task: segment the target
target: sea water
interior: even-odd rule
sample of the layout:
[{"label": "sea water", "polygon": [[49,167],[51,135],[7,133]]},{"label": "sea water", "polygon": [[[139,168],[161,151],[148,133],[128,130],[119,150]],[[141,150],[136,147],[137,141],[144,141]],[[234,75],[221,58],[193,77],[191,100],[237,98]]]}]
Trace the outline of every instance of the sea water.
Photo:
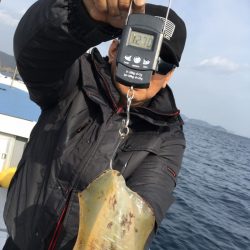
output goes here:
[{"label": "sea water", "polygon": [[250,139],[200,126],[186,124],[185,130],[187,145],[182,167],[175,192],[176,201],[169,210],[151,246],[151,250],[250,250]]}]

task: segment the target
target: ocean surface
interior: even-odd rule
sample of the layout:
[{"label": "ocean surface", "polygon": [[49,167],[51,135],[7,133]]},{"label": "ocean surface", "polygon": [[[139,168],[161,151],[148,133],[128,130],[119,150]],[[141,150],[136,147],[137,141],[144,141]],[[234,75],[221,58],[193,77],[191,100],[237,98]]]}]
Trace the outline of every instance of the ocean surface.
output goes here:
[{"label": "ocean surface", "polygon": [[250,250],[250,139],[227,133],[199,126],[186,124],[185,127],[187,143],[187,147],[181,172],[178,181],[175,193],[176,200],[169,210],[151,246],[151,250]]},{"label": "ocean surface", "polygon": [[[188,122],[185,126],[185,131],[187,142],[187,147],[182,167],[175,192],[176,201],[169,210],[151,246],[151,250],[250,250],[250,139],[204,127],[196,125],[189,125]],[[6,233],[0,231],[0,250],[6,238]],[[5,192],[0,189],[1,211],[5,197]],[[1,229],[5,228],[1,219],[0,223]]]}]

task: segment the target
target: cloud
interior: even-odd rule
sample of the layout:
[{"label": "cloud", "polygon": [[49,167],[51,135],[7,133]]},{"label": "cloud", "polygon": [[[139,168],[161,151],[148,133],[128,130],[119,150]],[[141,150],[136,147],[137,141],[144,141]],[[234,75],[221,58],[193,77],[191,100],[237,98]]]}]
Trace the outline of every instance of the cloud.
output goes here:
[{"label": "cloud", "polygon": [[7,11],[1,10],[0,11],[0,23],[3,23],[7,25],[12,27],[16,27],[19,21],[19,19],[13,17],[9,14],[5,12]]},{"label": "cloud", "polygon": [[216,57],[208,58],[203,60],[195,67],[201,70],[209,70],[216,71],[220,73],[233,73],[238,71],[243,67],[248,67],[248,65],[245,65],[243,66],[237,63],[236,63],[229,59],[221,56],[214,56]]}]

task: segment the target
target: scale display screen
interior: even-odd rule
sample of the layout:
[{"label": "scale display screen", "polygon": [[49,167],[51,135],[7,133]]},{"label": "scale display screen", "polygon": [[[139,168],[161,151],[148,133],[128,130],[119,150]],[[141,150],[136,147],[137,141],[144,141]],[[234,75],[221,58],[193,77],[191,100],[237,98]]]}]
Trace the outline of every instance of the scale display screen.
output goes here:
[{"label": "scale display screen", "polygon": [[152,49],[153,44],[154,40],[154,36],[152,35],[139,32],[135,31],[131,31],[130,34],[128,41],[128,45],[145,49],[150,50]]}]

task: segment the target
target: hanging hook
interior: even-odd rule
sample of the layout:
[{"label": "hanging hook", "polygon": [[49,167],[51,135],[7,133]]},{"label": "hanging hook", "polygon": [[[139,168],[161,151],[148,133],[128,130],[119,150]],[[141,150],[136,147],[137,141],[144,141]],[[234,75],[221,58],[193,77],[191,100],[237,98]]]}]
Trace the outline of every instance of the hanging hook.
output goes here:
[{"label": "hanging hook", "polygon": [[119,133],[120,139],[114,151],[110,160],[110,169],[113,169],[113,160],[115,156],[120,145],[120,144],[125,137],[128,136],[129,132],[129,128],[130,116],[130,109],[132,101],[134,97],[134,90],[132,85],[131,87],[127,93],[127,104],[126,115],[126,119],[123,119],[122,122],[120,130],[119,128]]}]

